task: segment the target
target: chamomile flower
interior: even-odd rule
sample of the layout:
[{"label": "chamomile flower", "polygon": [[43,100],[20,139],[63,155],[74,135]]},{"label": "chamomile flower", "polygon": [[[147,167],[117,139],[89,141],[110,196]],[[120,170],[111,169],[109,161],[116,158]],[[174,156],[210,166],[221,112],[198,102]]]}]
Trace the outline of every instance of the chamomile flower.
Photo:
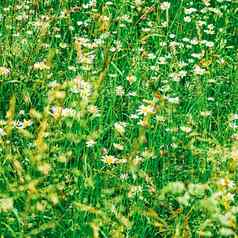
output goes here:
[{"label": "chamomile flower", "polygon": [[170,8],[171,4],[170,2],[162,2],[160,5],[160,9],[163,10],[168,10]]},{"label": "chamomile flower", "polygon": [[43,61],[39,62],[36,62],[33,66],[34,69],[37,70],[49,70],[50,68],[50,66],[48,65]]},{"label": "chamomile flower", "polygon": [[86,147],[91,148],[92,146],[93,148],[96,143],[96,141],[92,139],[88,139],[86,142]]},{"label": "chamomile flower", "polygon": [[155,112],[155,111],[154,107],[150,105],[146,105],[146,107],[143,103],[143,105],[141,105],[137,111],[139,115],[143,115],[145,116],[149,114],[154,114]]},{"label": "chamomile flower", "polygon": [[10,69],[2,66],[0,68],[0,76],[6,76],[10,74]]},{"label": "chamomile flower", "polygon": [[107,155],[103,156],[103,157],[102,161],[106,164],[110,165],[115,164],[119,161],[118,160],[115,156],[111,155]]},{"label": "chamomile flower", "polygon": [[206,70],[202,68],[198,65],[195,65],[194,68],[194,74],[197,75],[201,75],[205,74]]},{"label": "chamomile flower", "polygon": [[121,86],[117,86],[116,89],[116,95],[122,97],[125,93],[125,91],[123,87]]},{"label": "chamomile flower", "polygon": [[121,144],[115,143],[113,143],[113,146],[114,148],[122,151],[124,148],[125,147]]},{"label": "chamomile flower", "polygon": [[125,132],[126,123],[122,122],[116,122],[114,125],[115,130],[121,135],[123,135]]},{"label": "chamomile flower", "polygon": [[0,137],[7,135],[5,134],[7,133],[3,130],[5,129],[0,128]]}]

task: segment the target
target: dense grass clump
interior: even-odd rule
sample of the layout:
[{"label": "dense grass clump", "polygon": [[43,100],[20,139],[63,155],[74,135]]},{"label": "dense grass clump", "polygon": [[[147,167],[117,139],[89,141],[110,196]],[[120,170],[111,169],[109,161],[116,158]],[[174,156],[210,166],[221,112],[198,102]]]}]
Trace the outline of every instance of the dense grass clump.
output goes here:
[{"label": "dense grass clump", "polygon": [[109,1],[97,0],[86,1],[72,0],[0,0],[0,219],[0,238],[21,237],[115,238],[200,237],[238,237],[238,93],[237,57],[238,53],[238,2],[234,0],[182,0],[178,1],[126,0]]}]

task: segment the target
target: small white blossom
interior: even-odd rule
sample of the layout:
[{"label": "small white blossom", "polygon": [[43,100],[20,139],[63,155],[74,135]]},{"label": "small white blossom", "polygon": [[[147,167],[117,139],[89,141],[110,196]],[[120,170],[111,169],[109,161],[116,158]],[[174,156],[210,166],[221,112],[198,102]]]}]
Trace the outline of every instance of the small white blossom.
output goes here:
[{"label": "small white blossom", "polygon": [[191,20],[192,20],[190,16],[185,16],[184,18],[184,22],[188,22],[187,23],[191,22]]},{"label": "small white blossom", "polygon": [[0,128],[0,137],[4,136],[5,134],[6,136],[6,131],[5,133],[4,129]]},{"label": "small white blossom", "polygon": [[192,128],[183,126],[180,127],[180,128],[183,132],[188,133],[190,133],[192,130]]},{"label": "small white blossom", "polygon": [[194,70],[194,74],[197,75],[203,75],[206,71],[206,70],[202,68],[198,65],[195,65]]},{"label": "small white blossom", "polygon": [[133,75],[128,75],[127,78],[128,82],[131,84],[135,82],[136,81],[136,77]]},{"label": "small white blossom", "polygon": [[180,100],[179,101],[179,97],[167,97],[167,101],[172,104],[179,104]]},{"label": "small white blossom", "polygon": [[122,150],[124,149],[124,146],[122,144],[114,143],[113,142],[113,146],[115,149]]},{"label": "small white blossom", "polygon": [[119,161],[118,160],[115,156],[109,155],[105,155],[104,157],[103,155],[103,160],[102,161],[107,164],[109,165],[114,164],[115,164]]},{"label": "small white blossom", "polygon": [[125,133],[125,129],[126,123],[122,122],[116,122],[114,125],[115,130],[121,135],[123,135]]},{"label": "small white blossom", "polygon": [[6,76],[10,74],[10,69],[7,68],[2,66],[1,68],[0,66],[0,76]]},{"label": "small white blossom", "polygon": [[137,111],[139,115],[143,115],[146,116],[147,114],[151,114],[155,113],[154,107],[150,105],[144,106],[146,105],[141,105]]},{"label": "small white blossom", "polygon": [[160,5],[160,9],[163,10],[168,10],[170,8],[171,4],[170,2],[162,2]]},{"label": "small white blossom", "polygon": [[36,62],[33,66],[34,69],[39,70],[48,70],[51,68],[43,61],[41,62]]},{"label": "small white blossom", "polygon": [[91,148],[89,147],[93,147],[96,143],[96,141],[92,139],[90,139],[86,141],[86,147]]},{"label": "small white blossom", "polygon": [[116,95],[119,96],[123,96],[125,93],[125,91],[123,87],[121,86],[117,86],[116,89]]}]

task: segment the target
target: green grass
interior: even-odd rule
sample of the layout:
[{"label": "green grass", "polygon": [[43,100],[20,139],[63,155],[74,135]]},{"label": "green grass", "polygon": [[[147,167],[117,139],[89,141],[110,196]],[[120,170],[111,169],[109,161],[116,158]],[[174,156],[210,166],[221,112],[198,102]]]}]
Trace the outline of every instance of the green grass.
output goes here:
[{"label": "green grass", "polygon": [[238,4],[237,0],[193,0],[169,1],[170,5],[161,1],[119,0],[115,1],[41,0],[27,1],[1,0],[0,5],[0,221],[0,238],[17,237],[124,238],[191,237],[238,237],[238,198],[237,194],[238,170],[238,80],[237,74]]}]

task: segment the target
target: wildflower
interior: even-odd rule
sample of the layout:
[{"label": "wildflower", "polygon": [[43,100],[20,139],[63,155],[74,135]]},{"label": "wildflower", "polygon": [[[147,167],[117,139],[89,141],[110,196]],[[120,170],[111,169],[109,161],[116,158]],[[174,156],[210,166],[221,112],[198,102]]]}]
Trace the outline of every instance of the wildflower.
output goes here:
[{"label": "wildflower", "polygon": [[147,58],[152,60],[156,58],[156,55],[152,53],[149,53],[147,56]]},{"label": "wildflower", "polygon": [[103,162],[109,165],[114,164],[115,164],[119,161],[118,160],[115,156],[110,155],[107,155],[103,156]]},{"label": "wildflower", "polygon": [[184,192],[185,190],[185,186],[183,182],[177,181],[176,182],[172,182],[170,183],[165,187],[167,191],[172,193],[175,194],[180,194]]},{"label": "wildflower", "polygon": [[202,0],[203,2],[206,6],[210,6],[210,0]]},{"label": "wildflower", "polygon": [[118,122],[114,124],[115,130],[121,135],[123,135],[125,133],[125,129],[126,123],[122,122]]},{"label": "wildflower", "polygon": [[129,91],[128,96],[132,96],[133,97],[137,96],[136,92],[130,92]]},{"label": "wildflower", "polygon": [[202,75],[206,72],[205,69],[201,68],[199,65],[195,65],[194,70],[194,74],[197,75]]},{"label": "wildflower", "polygon": [[178,72],[179,76],[182,78],[184,78],[187,74],[188,73],[184,70],[182,70]]},{"label": "wildflower", "polygon": [[160,9],[163,10],[168,10],[170,8],[171,4],[170,2],[162,2],[160,5]]},{"label": "wildflower", "polygon": [[156,117],[157,122],[165,122],[166,120],[166,118],[164,116],[158,115]]},{"label": "wildflower", "polygon": [[173,39],[177,36],[175,34],[171,33],[170,35],[169,33],[169,37],[172,39]]},{"label": "wildflower", "polygon": [[117,86],[116,89],[116,95],[119,96],[123,96],[125,93],[125,91],[123,87],[121,86]]},{"label": "wildflower", "polygon": [[33,123],[33,121],[31,120],[25,120],[24,118],[24,121],[16,121],[14,122],[14,126],[17,128],[22,128],[23,129],[28,127],[32,125]]},{"label": "wildflower", "polygon": [[10,69],[9,69],[5,67],[0,67],[0,76],[6,76],[10,74]]},{"label": "wildflower", "polygon": [[128,117],[131,119],[138,119],[140,117],[136,114],[132,114]]},{"label": "wildflower", "polygon": [[49,82],[48,86],[49,88],[53,88],[53,89],[58,87],[61,85],[56,81],[52,81],[50,82]]},{"label": "wildflower", "polygon": [[23,128],[23,122],[19,121],[15,121],[14,124],[15,127],[18,128]]},{"label": "wildflower", "polygon": [[238,127],[235,121],[233,121],[229,124],[232,129],[234,129],[238,128]]},{"label": "wildflower", "polygon": [[69,26],[69,31],[74,31],[75,28],[73,26]]},{"label": "wildflower", "polygon": [[148,128],[148,121],[146,120],[140,120],[137,124],[141,126],[146,128],[147,126]]},{"label": "wildflower", "polygon": [[167,101],[172,104],[179,104],[179,97],[167,97]]},{"label": "wildflower", "polygon": [[49,197],[50,201],[54,204],[52,205],[56,205],[59,201],[59,199],[56,193],[51,193],[50,195],[49,193]]},{"label": "wildflower", "polygon": [[176,143],[172,143],[171,146],[171,147],[175,149],[179,147],[178,146]]},{"label": "wildflower", "polygon": [[176,199],[181,205],[188,206],[189,202],[190,196],[188,192],[187,192],[182,196],[177,197],[177,199]]},{"label": "wildflower", "polygon": [[43,61],[41,62],[36,62],[33,66],[34,69],[39,70],[48,70],[51,68]]},{"label": "wildflower", "polygon": [[74,66],[70,66],[72,65],[68,66],[68,70],[75,72],[76,72],[76,67]]},{"label": "wildflower", "polygon": [[234,188],[235,184],[234,181],[231,180],[227,178],[223,178],[219,179],[217,183],[219,183],[217,184],[224,188],[229,189],[230,189]]},{"label": "wildflower", "polygon": [[6,76],[10,74],[10,69],[9,69],[5,67],[0,67],[0,76]]},{"label": "wildflower", "polygon": [[59,114],[60,112],[60,108],[56,106],[52,106],[50,110],[50,113],[55,116]]},{"label": "wildflower", "polygon": [[114,143],[113,142],[113,146],[115,149],[122,150],[124,149],[124,146],[122,144]]},{"label": "wildflower", "polygon": [[135,6],[140,9],[141,9],[142,4],[143,6],[143,1],[141,0],[135,0]]},{"label": "wildflower", "polygon": [[127,78],[128,82],[131,84],[136,81],[136,77],[132,75],[128,75]]},{"label": "wildflower", "polygon": [[223,197],[226,199],[226,200],[231,202],[232,201],[233,203],[235,196],[235,195],[229,192]]},{"label": "wildflower", "polygon": [[80,77],[82,76],[78,76],[74,79],[74,83],[75,87],[71,89],[71,92],[75,93],[79,93],[80,95],[83,99],[87,99],[90,95],[91,97],[92,91],[92,87],[91,83],[87,82]]},{"label": "wildflower", "polygon": [[67,160],[66,156],[62,155],[58,157],[57,161],[61,163],[66,163],[67,161]]},{"label": "wildflower", "polygon": [[155,158],[155,156],[154,152],[148,149],[146,149],[146,150],[142,152],[142,156],[147,159],[154,158]]},{"label": "wildflower", "polygon": [[37,202],[36,205],[36,209],[39,211],[44,211],[47,205],[46,201],[41,201],[43,202]]},{"label": "wildflower", "polygon": [[159,46],[160,44],[160,47],[166,47],[167,45],[167,43],[165,42],[160,42]]},{"label": "wildflower", "polygon": [[47,175],[48,175],[51,170],[51,165],[48,163],[44,162],[38,166],[38,169],[42,174]]},{"label": "wildflower", "polygon": [[214,101],[216,100],[212,97],[208,97],[208,99],[207,97],[208,101]]},{"label": "wildflower", "polygon": [[1,198],[0,201],[0,212],[6,212],[12,210],[14,208],[13,205],[13,199],[11,198]]},{"label": "wildflower", "polygon": [[190,55],[194,58],[201,59],[204,55],[203,51],[202,53],[193,53]]},{"label": "wildflower", "polygon": [[209,48],[215,47],[214,46],[214,42],[210,41],[205,41],[203,42],[205,45],[206,46]]},{"label": "wildflower", "polygon": [[201,114],[200,115],[204,117],[207,117],[211,115],[211,111],[203,111],[199,113]]},{"label": "wildflower", "polygon": [[90,113],[95,117],[99,117],[100,115],[100,110],[96,107],[98,106],[93,105],[89,105],[87,108],[88,112]]},{"label": "wildflower", "polygon": [[199,42],[197,38],[194,38],[189,42],[193,45],[197,45]]},{"label": "wildflower", "polygon": [[188,133],[189,133],[193,130],[189,127],[181,126],[180,128],[183,132]]},{"label": "wildflower", "polygon": [[197,11],[197,9],[193,8],[185,8],[184,11],[185,14],[189,15]]},{"label": "wildflower", "polygon": [[[235,141],[238,141],[238,133],[233,133],[235,134],[231,135],[231,139]],[[231,125],[230,124],[230,126],[231,126]]]},{"label": "wildflower", "polygon": [[172,73],[171,74],[170,72],[169,77],[171,77],[173,81],[178,82],[180,81],[180,75],[178,73],[174,72]]},{"label": "wildflower", "polygon": [[207,184],[192,184],[192,183],[188,185],[188,190],[189,194],[193,195],[194,196],[202,196],[207,189],[209,188]]},{"label": "wildflower", "polygon": [[101,149],[101,150],[103,154],[103,155],[107,155],[108,153],[108,149],[104,147]]},{"label": "wildflower", "polygon": [[86,141],[86,147],[90,148],[94,146],[96,143],[96,141],[92,139],[90,139]]},{"label": "wildflower", "polygon": [[146,105],[141,105],[137,111],[139,115],[144,115],[145,116],[149,114],[154,114],[155,112],[154,107],[150,105],[144,106]]},{"label": "wildflower", "polygon": [[61,115],[64,117],[73,117],[77,115],[75,114],[77,114],[75,110],[71,108],[63,108],[61,112]]},{"label": "wildflower", "polygon": [[238,120],[238,114],[232,114],[231,116],[231,120]]},{"label": "wildflower", "polygon": [[60,48],[64,49],[67,48],[68,44],[67,46],[67,43],[62,42],[59,44]]},{"label": "wildflower", "polygon": [[5,134],[6,136],[6,133],[1,127],[0,130],[0,137],[4,136]]},{"label": "wildflower", "polygon": [[158,64],[162,65],[167,64],[167,61],[165,57],[159,57],[159,60]]},{"label": "wildflower", "polygon": [[127,159],[120,159],[116,162],[119,164],[123,164],[128,162]]},{"label": "wildflower", "polygon": [[120,175],[120,179],[125,180],[127,180],[129,177],[128,173],[125,173]]},{"label": "wildflower", "polygon": [[224,227],[222,227],[219,231],[222,236],[229,236],[230,237],[235,235],[235,233],[232,229]]},{"label": "wildflower", "polygon": [[191,17],[189,16],[185,16],[184,18],[184,22],[188,22],[187,23],[191,22]]},{"label": "wildflower", "polygon": [[135,196],[139,193],[141,193],[143,189],[142,190],[142,186],[138,185],[139,186],[131,185],[130,189],[128,193],[128,197],[131,198]]},{"label": "wildflower", "polygon": [[169,23],[166,21],[165,21],[161,23],[161,27],[165,28],[168,27]]}]

